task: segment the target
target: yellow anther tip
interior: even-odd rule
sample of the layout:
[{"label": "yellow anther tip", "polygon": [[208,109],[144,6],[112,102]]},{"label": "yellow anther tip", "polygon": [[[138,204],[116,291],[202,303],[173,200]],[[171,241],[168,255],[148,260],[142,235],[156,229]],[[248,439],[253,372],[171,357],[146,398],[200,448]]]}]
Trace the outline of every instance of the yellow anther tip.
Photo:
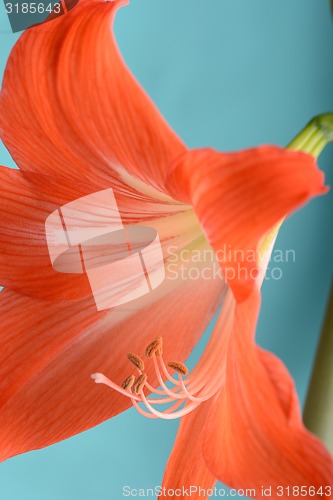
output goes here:
[{"label": "yellow anther tip", "polygon": [[172,361],[168,363],[168,366],[177,372],[184,376],[188,375],[188,368],[182,362],[176,361]]},{"label": "yellow anther tip", "polygon": [[146,356],[146,357],[151,358],[155,353],[157,356],[161,356],[162,355],[163,347],[163,341],[162,337],[159,336],[150,343],[147,347],[145,352]]},{"label": "yellow anther tip", "polygon": [[143,361],[139,356],[134,353],[128,353],[127,358],[141,371],[143,371],[145,368],[144,362]]}]

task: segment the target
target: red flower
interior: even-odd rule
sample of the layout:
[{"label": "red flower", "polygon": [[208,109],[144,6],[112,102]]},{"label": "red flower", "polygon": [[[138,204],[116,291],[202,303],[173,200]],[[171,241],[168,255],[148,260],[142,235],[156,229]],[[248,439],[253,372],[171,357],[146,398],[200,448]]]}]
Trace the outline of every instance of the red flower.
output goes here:
[{"label": "red flower", "polygon": [[[0,455],[2,459],[54,443],[89,428],[129,408],[132,399],[142,400],[147,383],[144,377],[133,395],[129,386],[120,394],[94,385],[89,376],[96,371],[104,373],[118,385],[129,375],[128,352],[142,353],[154,337],[163,336],[165,359],[178,361],[170,366],[185,373],[183,363],[221,303],[221,314],[201,362],[178,389],[193,410],[183,420],[164,480],[167,486],[198,484],[205,488],[214,484],[217,478],[236,488],[272,485],[328,485],[332,476],[332,460],[322,444],[303,427],[293,383],[279,360],[255,346],[254,333],[260,303],[259,282],[279,221],[313,196],[324,192],[323,177],[311,156],[274,147],[264,147],[227,155],[210,150],[189,151],[171,130],[125,66],[118,51],[110,28],[116,8],[125,1],[105,2],[85,0],[63,18],[24,33],[14,48],[6,69],[0,103],[1,136],[21,170],[1,168],[1,195],[0,276],[5,288],[0,297],[2,317],[0,379]],[[97,312],[85,275],[58,274],[51,266],[45,235],[45,220],[55,209],[82,196],[112,187],[124,222],[155,227],[161,239],[167,271],[171,253],[199,251],[201,262],[185,264],[201,271],[207,250],[220,251],[227,247],[232,253],[221,262],[225,278],[194,280],[168,277],[158,289],[128,305]],[[145,369],[150,386],[157,386],[156,352]],[[250,262],[242,257],[249,251],[262,257]],[[217,262],[213,260],[208,265],[212,270]],[[240,263],[246,271],[238,273]]]}]

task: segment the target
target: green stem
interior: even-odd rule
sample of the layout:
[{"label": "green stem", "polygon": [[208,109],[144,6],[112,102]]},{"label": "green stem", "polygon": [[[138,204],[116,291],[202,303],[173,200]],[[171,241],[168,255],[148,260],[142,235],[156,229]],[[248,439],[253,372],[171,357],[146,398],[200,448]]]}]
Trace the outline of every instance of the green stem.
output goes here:
[{"label": "green stem", "polygon": [[[332,288],[330,300],[328,305],[327,314],[324,324],[308,392],[304,413],[304,421],[307,428],[323,440],[333,454],[333,288]],[[312,155],[317,159],[326,145],[333,141],[333,113],[328,113],[315,117],[288,146],[288,149],[299,150]]]},{"label": "green stem", "polygon": [[304,412],[304,421],[307,428],[323,440],[332,454],[333,452],[333,285],[328,305],[325,322],[324,323],[315,361]]},{"label": "green stem", "polygon": [[328,114],[319,115],[310,121],[310,122],[288,146],[289,149],[299,150],[311,154],[317,158],[323,150],[327,144],[333,141],[333,113],[326,113]]}]

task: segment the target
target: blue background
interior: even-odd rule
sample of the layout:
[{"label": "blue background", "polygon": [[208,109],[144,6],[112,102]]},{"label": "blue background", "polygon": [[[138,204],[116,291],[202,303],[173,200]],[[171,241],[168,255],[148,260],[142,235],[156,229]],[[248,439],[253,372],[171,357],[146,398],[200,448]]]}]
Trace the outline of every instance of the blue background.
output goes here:
[{"label": "blue background", "polygon": [[[119,12],[116,23],[116,35],[126,61],[171,124],[190,147],[212,146],[220,150],[232,150],[264,143],[287,144],[313,115],[333,109],[333,28],[328,0],[133,0],[131,4]],[[121,490],[124,485],[145,488],[160,484],[167,459],[172,447],[178,423],[161,421],[153,422],[144,419],[133,411],[128,412],[92,430],[46,449],[14,458],[0,465],[0,500],[122,500]],[[332,198],[332,194],[312,202],[285,223],[278,238],[277,248],[296,250],[296,262],[283,265],[283,280],[266,282],[263,290],[264,300],[257,336],[260,344],[276,353],[284,360],[295,379],[300,397],[304,401],[332,274],[333,235],[331,222]],[[0,66],[1,72],[16,37],[12,34],[1,3],[0,33],[1,43]],[[321,157],[320,164],[327,174],[327,184],[333,184],[333,148],[329,147]],[[0,162],[5,165],[14,165],[4,147],[0,151]]]}]

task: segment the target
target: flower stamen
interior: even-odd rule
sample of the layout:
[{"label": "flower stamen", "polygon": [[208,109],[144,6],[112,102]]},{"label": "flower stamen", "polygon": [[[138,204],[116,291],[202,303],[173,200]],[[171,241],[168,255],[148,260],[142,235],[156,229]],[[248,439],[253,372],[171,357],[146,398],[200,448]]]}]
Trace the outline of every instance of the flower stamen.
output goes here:
[{"label": "flower stamen", "polygon": [[129,361],[131,361],[140,371],[144,371],[145,366],[143,361],[137,354],[133,353],[128,353],[127,358],[128,356]]},{"label": "flower stamen", "polygon": [[130,390],[134,384],[135,380],[135,379],[134,375],[131,375],[125,379],[121,385],[122,388],[126,390]]},{"label": "flower stamen", "polygon": [[147,358],[151,358],[154,354],[157,356],[162,356],[163,352],[163,342],[162,337],[157,337],[154,341],[149,344],[146,349],[145,352]]},{"label": "flower stamen", "polygon": [[142,392],[143,394],[143,389],[147,381],[147,375],[143,373],[144,374],[141,374],[135,382],[132,388],[132,392],[136,395],[139,396]]},{"label": "flower stamen", "polygon": [[174,370],[178,373],[184,376],[188,375],[188,368],[182,363],[178,361],[170,361],[172,362],[168,362],[168,366]]},{"label": "flower stamen", "polygon": [[[222,370],[217,371],[215,376],[211,378],[211,363],[217,361],[216,349],[212,349],[210,354],[207,358],[208,363],[198,366],[195,372],[188,376],[189,371],[185,364],[180,361],[170,361],[165,364],[162,351],[163,345],[162,337],[157,337],[147,346],[145,353],[147,358],[152,360],[154,372],[159,384],[160,388],[155,388],[148,383],[148,375],[144,373],[145,364],[137,354],[129,353],[128,358],[138,370],[139,374],[137,379],[132,375],[126,378],[120,387],[102,374],[96,374],[92,375],[96,383],[102,383],[130,398],[133,405],[139,413],[148,418],[174,419],[186,415],[194,409],[201,403],[211,398],[221,387],[223,383]],[[177,373],[175,379],[169,372],[169,368]],[[162,405],[165,409],[161,411],[155,408]],[[151,393],[149,397],[145,394],[145,390]],[[157,396],[152,397],[153,393]]]}]

